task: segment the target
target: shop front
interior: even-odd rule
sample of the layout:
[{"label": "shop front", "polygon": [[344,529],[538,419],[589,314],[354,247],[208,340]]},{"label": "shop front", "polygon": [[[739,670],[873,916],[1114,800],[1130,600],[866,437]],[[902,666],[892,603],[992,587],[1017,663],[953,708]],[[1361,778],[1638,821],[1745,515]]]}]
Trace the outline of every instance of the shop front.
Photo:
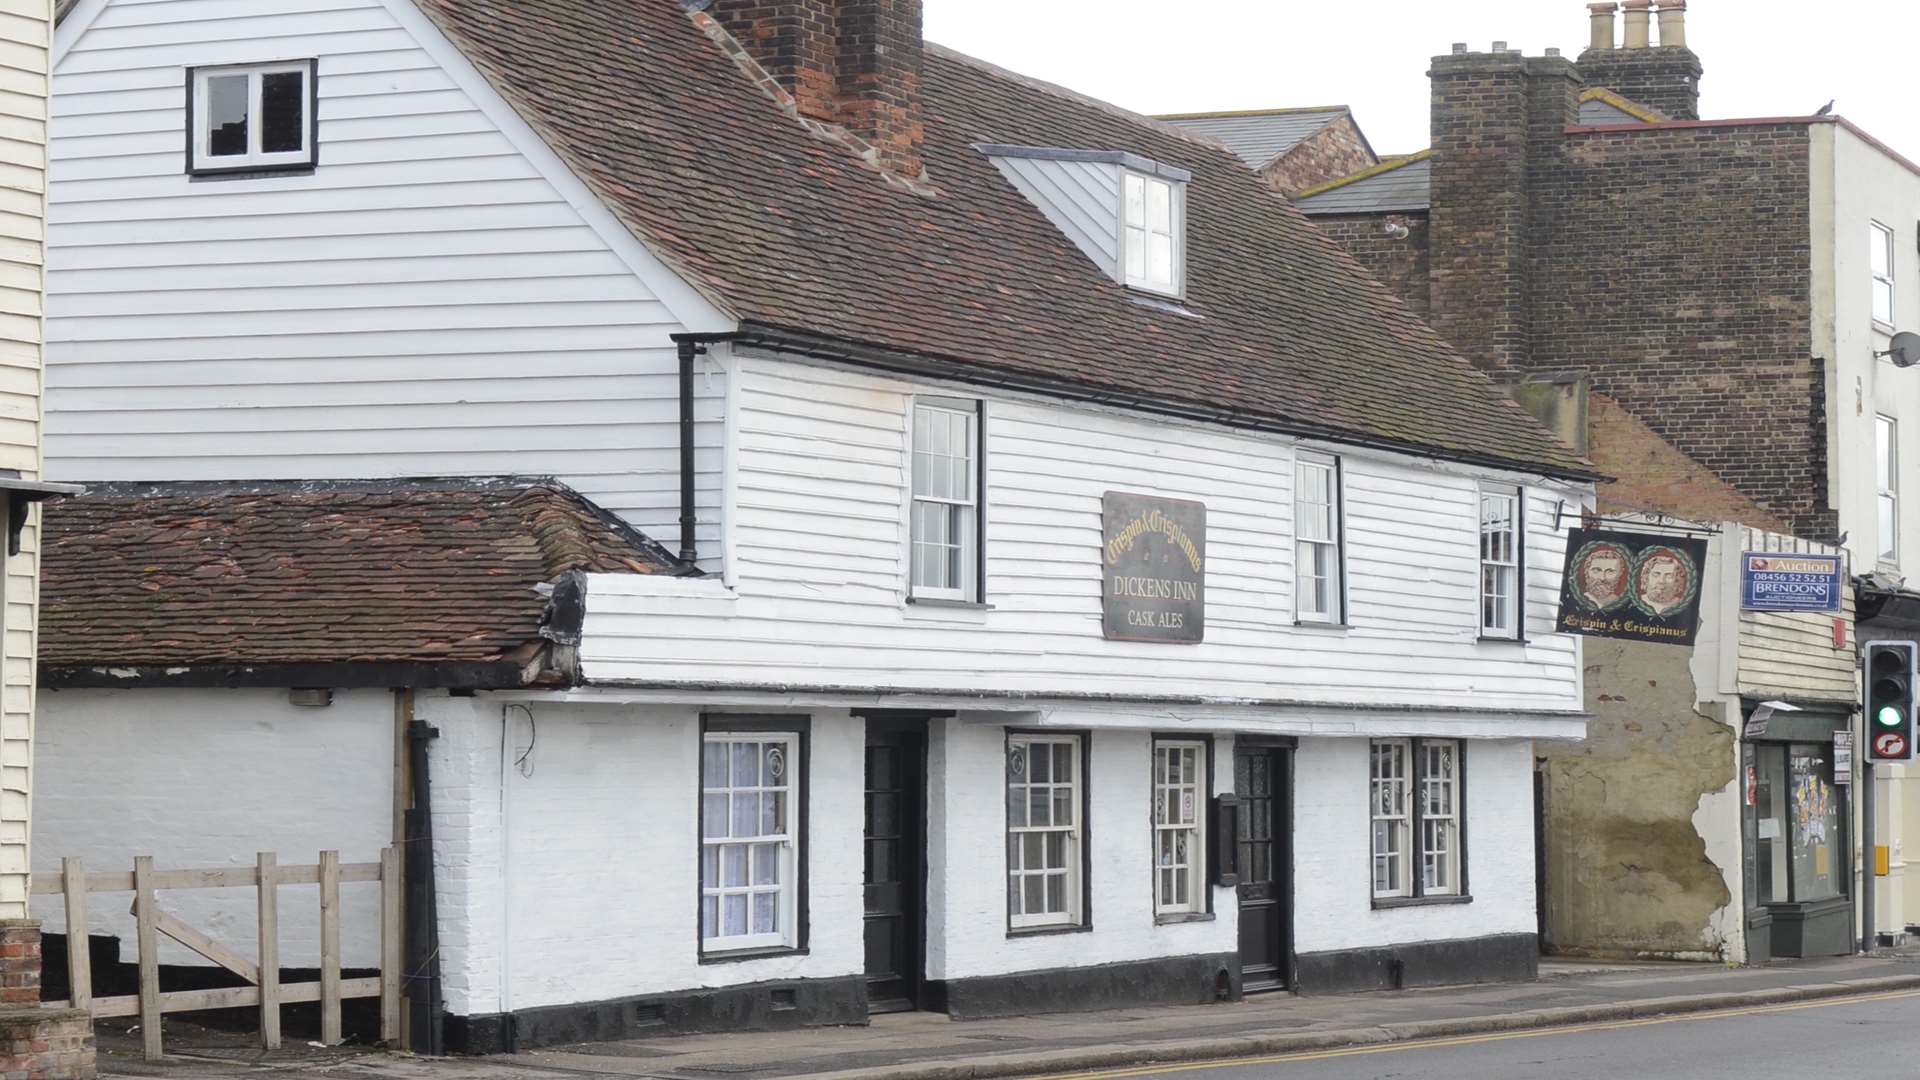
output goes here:
[{"label": "shop front", "polygon": [[1746,917],[1748,962],[1759,962],[1775,957],[1801,957],[1851,954],[1855,942],[1849,762],[1836,774],[1835,734],[1849,732],[1851,713],[1827,704],[1811,704],[1794,713],[1759,708],[1760,702],[1747,700],[1742,755],[1744,794],[1744,872],[1749,903]]}]

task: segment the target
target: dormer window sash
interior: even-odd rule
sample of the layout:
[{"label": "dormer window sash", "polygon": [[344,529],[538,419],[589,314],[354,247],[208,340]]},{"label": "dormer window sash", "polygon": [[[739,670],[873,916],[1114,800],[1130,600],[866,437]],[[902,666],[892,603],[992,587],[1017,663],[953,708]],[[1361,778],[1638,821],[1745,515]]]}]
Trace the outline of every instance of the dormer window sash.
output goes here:
[{"label": "dormer window sash", "polygon": [[1169,180],[1128,169],[1123,172],[1121,279],[1127,286],[1175,296],[1183,292],[1182,210],[1183,186]]}]

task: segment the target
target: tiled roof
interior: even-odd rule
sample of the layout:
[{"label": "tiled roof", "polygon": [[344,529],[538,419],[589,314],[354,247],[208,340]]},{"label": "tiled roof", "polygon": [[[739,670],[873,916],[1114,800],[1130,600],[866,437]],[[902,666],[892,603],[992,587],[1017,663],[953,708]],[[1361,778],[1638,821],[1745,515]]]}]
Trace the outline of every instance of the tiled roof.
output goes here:
[{"label": "tiled roof", "polygon": [[1256,170],[1263,168],[1332,121],[1350,114],[1346,105],[1242,112],[1225,112],[1164,115],[1156,118],[1203,136],[1218,140]]},{"label": "tiled roof", "polygon": [[[1011,382],[1226,418],[1233,423],[1576,476],[1592,469],[1503,395],[1231,153],[1182,130],[929,46],[922,75],[926,164],[938,194],[918,194],[886,181],[836,142],[820,139],[780,110],[673,0],[417,0],[447,34],[637,235],[748,329],[810,336],[937,362],[986,383]],[[1127,151],[1190,171],[1187,286],[1184,307],[1142,301],[1094,266],[976,150],[977,143]]]},{"label": "tiled roof", "polygon": [[100,484],[46,512],[43,544],[40,664],[49,673],[87,669],[276,668],[305,665],[496,665],[516,671],[537,657],[549,600],[536,589],[572,571],[650,573],[673,569],[669,555],[574,492],[550,480],[465,478],[422,481]]},{"label": "tiled roof", "polygon": [[1307,215],[1425,210],[1430,207],[1430,155],[1425,151],[1403,157],[1385,160],[1373,168],[1302,192],[1295,200],[1295,206]]}]

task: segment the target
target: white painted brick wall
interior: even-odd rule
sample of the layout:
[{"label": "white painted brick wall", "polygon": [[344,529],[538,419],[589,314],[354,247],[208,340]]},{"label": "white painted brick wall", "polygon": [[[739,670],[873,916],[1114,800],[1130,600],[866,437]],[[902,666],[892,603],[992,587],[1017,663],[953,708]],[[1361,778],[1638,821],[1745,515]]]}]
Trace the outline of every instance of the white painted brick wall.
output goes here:
[{"label": "white painted brick wall", "polygon": [[[934,783],[930,821],[928,975],[935,979],[954,979],[1071,966],[1084,966],[1165,956],[1232,952],[1238,947],[1233,889],[1214,889],[1215,921],[1156,925],[1152,911],[1150,817],[1151,736],[1145,731],[1095,730],[1090,738],[1092,930],[1077,933],[1008,936],[1006,917],[1005,791],[1005,726],[954,719],[936,725],[929,770]],[[1215,791],[1231,791],[1232,738],[1222,737],[1216,746]]]},{"label": "white painted brick wall", "polygon": [[480,697],[462,698],[423,694],[416,698],[415,719],[433,725],[440,734],[427,745],[443,999],[448,1012],[457,1015],[491,1014],[501,1009],[500,979],[504,934],[504,900],[501,875],[500,777],[502,728],[499,703]]},{"label": "white painted brick wall", "polygon": [[[80,856],[90,871],[130,871],[135,855],[153,855],[159,869],[255,865],[257,851],[275,851],[282,865],[315,863],[320,849],[338,850],[343,862],[373,862],[392,837],[393,696],[384,690],[340,691],[329,708],[291,707],[284,690],[150,689],[42,691],[39,698],[33,869],[53,873],[64,856]],[[251,889],[162,891],[162,907],[250,957],[257,952],[256,903]],[[288,967],[318,966],[318,886],[286,886],[280,892],[281,958]],[[342,887],[342,957],[348,966],[378,966],[378,885],[350,884]],[[90,896],[90,930],[121,935],[127,961],[135,955],[130,893]],[[59,896],[40,896],[31,907],[48,932],[66,932]],[[190,950],[163,941],[163,964],[207,964]]]},{"label": "white painted brick wall", "polygon": [[1370,895],[1371,823],[1368,796],[1368,739],[1301,739],[1295,766],[1295,945],[1300,953],[1510,933],[1535,933],[1535,913],[1531,743],[1524,740],[1473,740],[1466,743],[1467,851],[1471,904],[1372,910]]}]

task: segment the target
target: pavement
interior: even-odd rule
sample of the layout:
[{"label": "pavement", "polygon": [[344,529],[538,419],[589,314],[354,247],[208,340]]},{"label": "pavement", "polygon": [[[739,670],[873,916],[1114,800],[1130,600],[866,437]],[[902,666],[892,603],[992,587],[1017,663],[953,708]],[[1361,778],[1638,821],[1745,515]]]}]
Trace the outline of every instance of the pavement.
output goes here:
[{"label": "pavement", "polygon": [[1884,955],[1783,962],[1748,968],[1682,963],[1544,962],[1535,981],[1325,996],[1261,995],[1233,1004],[1145,1008],[956,1022],[938,1014],[908,1013],[876,1017],[870,1026],[665,1037],[576,1045],[496,1057],[432,1059],[360,1049],[290,1046],[269,1056],[247,1046],[245,1036],[202,1032],[169,1020],[167,1064],[152,1066],[139,1061],[137,1033],[102,1026],[102,1076],[223,1076],[259,1073],[400,1080],[497,1080],[587,1076],[687,1080],[801,1078],[824,1080],[975,1080],[1359,1047],[1438,1037],[1609,1022],[1920,988],[1920,958]]}]

